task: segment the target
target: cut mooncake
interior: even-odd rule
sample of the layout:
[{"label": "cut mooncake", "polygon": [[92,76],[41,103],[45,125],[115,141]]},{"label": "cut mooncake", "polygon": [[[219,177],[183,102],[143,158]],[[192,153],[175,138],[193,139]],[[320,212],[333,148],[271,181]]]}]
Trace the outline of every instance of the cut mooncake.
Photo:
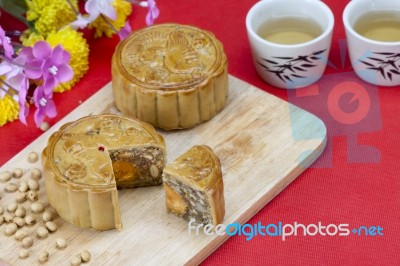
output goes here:
[{"label": "cut mooncake", "polygon": [[193,147],[165,167],[163,175],[163,182],[165,193],[167,210],[172,213],[187,220],[194,220],[195,223],[204,225],[209,224],[216,225],[222,223],[225,212],[225,206],[223,182],[221,167],[219,160],[210,147],[203,145]]},{"label": "cut mooncake", "polygon": [[224,107],[228,94],[228,83],[227,60],[222,44],[215,37],[212,33],[195,27],[175,24],[161,24],[136,31],[118,45],[112,59],[112,88],[116,105],[123,114],[134,117],[160,128],[167,130],[189,128],[212,118]]},{"label": "cut mooncake", "polygon": [[115,115],[98,115],[85,117],[63,126],[50,137],[47,145],[42,154],[46,192],[49,202],[63,219],[80,227],[99,230],[122,229],[118,200],[117,188],[129,188],[162,184],[162,172],[166,162],[166,149],[163,137],[157,134],[153,126],[137,120]]}]

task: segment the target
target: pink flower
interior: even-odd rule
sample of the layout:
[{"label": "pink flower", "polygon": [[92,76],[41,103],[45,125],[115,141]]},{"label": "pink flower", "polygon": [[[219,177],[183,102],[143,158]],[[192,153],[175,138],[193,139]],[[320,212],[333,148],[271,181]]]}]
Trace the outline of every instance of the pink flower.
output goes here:
[{"label": "pink flower", "polygon": [[38,128],[42,123],[43,121],[45,116],[52,118],[56,116],[57,114],[56,108],[53,100],[52,99],[52,92],[49,96],[45,93],[45,89],[41,86],[40,86],[35,90],[34,95],[34,100],[36,108],[37,108],[34,115],[34,120]]},{"label": "pink flower", "polygon": [[90,15],[88,16],[92,19],[90,20],[93,21],[101,14],[111,19],[112,20],[116,20],[117,16],[114,8],[112,4],[114,0],[88,0],[85,4],[85,11]]},{"label": "pink flower", "polygon": [[29,107],[26,101],[26,98],[29,86],[29,82],[27,78],[22,78],[20,81],[20,87],[18,97],[18,101],[20,108],[19,116],[19,120],[24,124],[27,125],[26,118],[28,116],[29,112]]},{"label": "pink flower", "polygon": [[155,0],[148,0],[147,2],[148,12],[146,16],[146,23],[149,27],[149,25],[153,25],[155,19],[158,18],[159,14],[160,13],[158,8],[156,5],[156,4]]},{"label": "pink flower", "polygon": [[14,53],[14,51],[12,46],[10,43],[10,39],[5,35],[5,31],[3,30],[1,26],[0,27],[0,45],[2,45],[4,50],[4,53],[5,57],[11,59]]},{"label": "pink flower", "polygon": [[124,40],[131,32],[131,27],[128,20],[127,20],[124,27],[118,32],[118,37],[119,35],[120,40]]},{"label": "pink flower", "polygon": [[26,125],[26,118],[29,112],[29,108],[27,108],[26,98],[29,86],[29,82],[27,77],[25,76],[23,67],[21,67],[25,65],[27,59],[24,54],[20,54],[17,58],[13,59],[11,62],[3,61],[0,65],[0,76],[5,76],[5,81],[9,84],[7,85],[2,84],[2,88],[0,91],[0,98],[4,98],[5,92],[9,89],[8,85],[14,89],[14,90],[18,91],[18,96],[14,99],[19,102],[20,109],[19,118],[22,123]]},{"label": "pink flower", "polygon": [[97,19],[100,15],[104,15],[112,20],[116,20],[117,16],[114,8],[112,4],[114,0],[88,0],[85,4],[85,10],[88,14],[89,15],[84,15],[78,14],[77,19],[73,22],[70,24],[72,28],[77,29],[82,29],[84,28],[90,23]]},{"label": "pink flower", "polygon": [[71,27],[76,30],[77,29],[83,29],[91,22],[89,16],[85,15],[78,14],[77,17],[77,19],[70,24]]},{"label": "pink flower", "polygon": [[60,83],[70,81],[73,76],[73,70],[68,64],[71,55],[63,49],[61,45],[57,45],[53,50],[47,42],[43,41],[37,41],[33,47],[24,47],[22,52],[28,59],[27,64],[31,67],[25,69],[26,76],[32,79],[37,79],[42,78],[44,82],[42,86],[45,94],[48,95],[52,94],[53,89]]}]

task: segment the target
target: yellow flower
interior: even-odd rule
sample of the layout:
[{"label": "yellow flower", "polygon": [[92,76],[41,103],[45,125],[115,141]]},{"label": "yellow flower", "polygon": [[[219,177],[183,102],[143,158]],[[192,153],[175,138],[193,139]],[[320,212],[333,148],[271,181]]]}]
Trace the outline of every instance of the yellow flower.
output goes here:
[{"label": "yellow flower", "polygon": [[2,126],[8,122],[11,122],[17,119],[19,115],[19,106],[17,102],[8,95],[4,95],[6,96],[2,99],[0,99],[0,126]]},{"label": "yellow flower", "polygon": [[[69,64],[74,71],[74,75],[71,81],[64,83],[62,83],[54,89],[54,92],[63,92],[72,88],[86,73],[88,71],[89,65],[88,56],[89,58],[89,47],[86,40],[83,36],[83,34],[74,30],[69,26],[63,28],[57,32],[51,32],[45,40],[53,47],[58,46],[56,45],[61,44],[64,49],[70,53],[71,58]],[[33,33],[25,32],[22,39],[23,45],[28,46],[32,46],[39,40],[44,40],[43,36]]]},{"label": "yellow flower", "polygon": [[[94,28],[95,32],[94,36],[95,38],[102,37],[104,33],[107,37],[111,37],[115,33],[114,29],[118,31],[124,27],[126,21],[132,10],[131,4],[129,2],[122,0],[113,0],[113,6],[115,10],[117,17],[115,21],[108,18],[99,16],[95,21],[89,24],[88,28],[90,29]],[[112,27],[109,25],[111,23]]]},{"label": "yellow flower", "polygon": [[29,28],[22,33],[22,34],[20,38],[21,41],[24,46],[32,46],[38,41],[43,41],[44,39],[45,38],[41,35],[35,32],[32,32]]},{"label": "yellow flower", "polygon": [[[26,19],[34,23],[34,27],[37,32],[45,37],[52,31],[56,31],[75,20],[76,16],[73,10],[69,4],[66,0],[26,0],[27,6]],[[78,11],[77,0],[71,0],[72,4]]]}]

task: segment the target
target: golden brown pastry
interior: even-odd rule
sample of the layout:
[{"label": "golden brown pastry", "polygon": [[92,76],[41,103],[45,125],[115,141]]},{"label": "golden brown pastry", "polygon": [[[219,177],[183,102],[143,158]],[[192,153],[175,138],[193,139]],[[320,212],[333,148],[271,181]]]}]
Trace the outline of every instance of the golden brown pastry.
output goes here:
[{"label": "golden brown pastry", "polygon": [[204,145],[199,146],[194,146],[170,164],[165,167],[163,177],[163,183],[166,195],[166,206],[168,211],[188,220],[194,219],[196,224],[211,224],[216,225],[222,223],[225,212],[225,207],[223,183],[220,161],[210,147]]},{"label": "golden brown pastry", "polygon": [[112,87],[116,105],[123,114],[138,118],[155,126],[167,130],[189,128],[212,118],[224,107],[228,94],[227,59],[222,45],[213,34],[195,27],[175,24],[162,24],[143,29],[135,32],[119,44],[113,56],[112,63]]},{"label": "golden brown pastry", "polygon": [[122,229],[117,193],[117,188],[129,188],[143,186],[160,185],[162,181],[162,173],[166,160],[166,150],[164,140],[155,130],[153,126],[137,120],[115,115],[100,115],[85,117],[63,126],[49,138],[48,144],[42,155],[46,191],[49,202],[63,219],[71,223],[84,228],[92,228],[98,230]]}]

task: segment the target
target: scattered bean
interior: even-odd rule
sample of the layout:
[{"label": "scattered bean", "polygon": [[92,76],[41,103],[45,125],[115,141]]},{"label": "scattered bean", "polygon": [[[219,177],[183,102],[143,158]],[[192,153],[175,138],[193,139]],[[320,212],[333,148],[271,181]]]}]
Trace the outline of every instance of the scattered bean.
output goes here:
[{"label": "scattered bean", "polygon": [[48,130],[50,126],[48,122],[44,121],[46,122],[44,122],[40,125],[40,129],[43,131],[47,131]]},{"label": "scattered bean", "polygon": [[80,253],[81,260],[86,263],[86,262],[90,261],[91,257],[91,253],[89,251],[85,250],[84,251]]},{"label": "scattered bean", "polygon": [[37,201],[38,199],[38,195],[36,191],[28,191],[26,195],[27,198],[31,201]]},{"label": "scattered bean", "polygon": [[24,249],[20,251],[19,252],[19,258],[23,259],[29,257],[29,251],[25,249]]},{"label": "scattered bean", "polygon": [[46,251],[41,251],[39,254],[39,262],[43,263],[48,261],[49,257],[49,253]]},{"label": "scattered bean", "polygon": [[49,209],[45,210],[42,217],[44,222],[52,221],[56,215],[55,211],[52,209]]},{"label": "scattered bean", "polygon": [[44,205],[40,202],[35,202],[31,204],[31,211],[34,213],[40,213],[44,211]]},{"label": "scattered bean", "polygon": [[9,223],[12,222],[15,216],[15,214],[13,213],[6,213],[3,215],[5,222]]},{"label": "scattered bean", "polygon": [[31,178],[33,178],[35,180],[39,180],[41,177],[41,172],[38,168],[34,168],[32,169],[31,170]]},{"label": "scattered bean", "polygon": [[47,229],[51,232],[55,232],[57,230],[57,226],[54,222],[50,221],[49,221],[45,223]]},{"label": "scattered bean", "polygon": [[47,237],[49,233],[46,227],[42,226],[39,226],[36,231],[36,232],[38,236],[38,237],[42,238],[46,238]]},{"label": "scattered bean", "polygon": [[0,207],[0,214],[1,216],[4,212],[4,209],[1,205]]},{"label": "scattered bean", "polygon": [[0,227],[4,222],[4,218],[1,214],[0,217]]},{"label": "scattered bean", "polygon": [[5,229],[5,234],[8,236],[14,235],[16,233],[17,229],[17,225],[13,223],[9,223],[9,225],[8,223]]},{"label": "scattered bean", "polygon": [[22,229],[18,230],[15,234],[15,239],[19,241],[21,241],[26,237],[28,236],[28,232],[26,230]]},{"label": "scattered bean", "polygon": [[17,194],[15,199],[17,203],[21,203],[25,202],[27,198],[26,199],[26,194],[24,193],[19,193]]},{"label": "scattered bean", "polygon": [[3,182],[4,183],[10,180],[12,176],[12,173],[8,171],[2,171],[4,172],[0,172],[0,182]]},{"label": "scattered bean", "polygon": [[77,266],[81,264],[82,260],[80,256],[76,256],[72,258],[71,263],[72,266]]},{"label": "scattered bean", "polygon": [[22,246],[27,248],[32,246],[34,241],[33,237],[29,236],[25,237],[22,241]]},{"label": "scattered bean", "polygon": [[6,193],[7,192],[11,192],[9,193],[15,192],[18,188],[17,184],[13,183],[8,183],[5,188]]},{"label": "scattered bean", "polygon": [[36,222],[36,218],[33,216],[29,214],[27,216],[26,214],[25,221],[26,225],[31,225],[35,223]]},{"label": "scattered bean", "polygon": [[28,188],[28,183],[24,181],[20,183],[18,189],[20,192],[24,192],[28,191],[29,187]]},{"label": "scattered bean", "polygon": [[24,218],[18,217],[14,217],[13,222],[19,227],[21,227],[25,225],[25,221]]},{"label": "scattered bean", "polygon": [[21,218],[25,217],[26,213],[26,209],[24,207],[20,206],[16,209],[15,214],[17,217],[21,217]]},{"label": "scattered bean", "polygon": [[10,203],[7,207],[7,211],[10,213],[14,213],[17,209],[18,208],[18,204],[16,203]]},{"label": "scattered bean", "polygon": [[23,170],[20,168],[15,168],[13,171],[13,177],[16,178],[21,178],[23,175]]},{"label": "scattered bean", "polygon": [[67,245],[67,243],[65,239],[63,238],[57,238],[56,241],[56,247],[60,249],[64,249]]},{"label": "scattered bean", "polygon": [[28,181],[28,185],[29,189],[35,191],[39,190],[40,187],[38,181],[34,179],[29,179]]},{"label": "scattered bean", "polygon": [[37,162],[38,158],[38,154],[35,152],[30,152],[28,155],[28,160],[30,163],[34,163]]}]

